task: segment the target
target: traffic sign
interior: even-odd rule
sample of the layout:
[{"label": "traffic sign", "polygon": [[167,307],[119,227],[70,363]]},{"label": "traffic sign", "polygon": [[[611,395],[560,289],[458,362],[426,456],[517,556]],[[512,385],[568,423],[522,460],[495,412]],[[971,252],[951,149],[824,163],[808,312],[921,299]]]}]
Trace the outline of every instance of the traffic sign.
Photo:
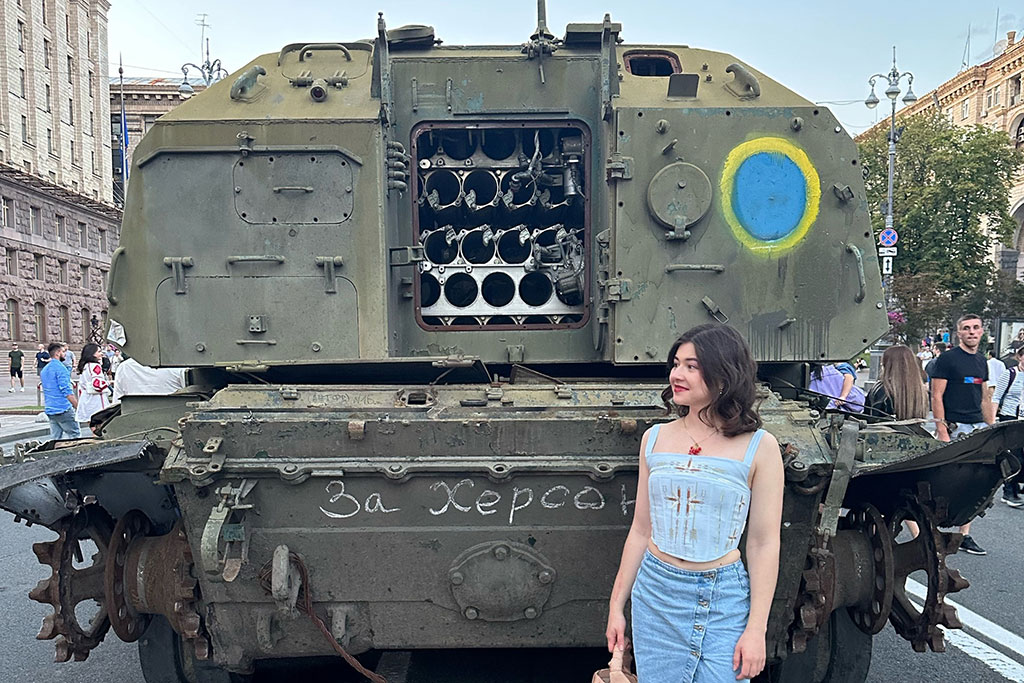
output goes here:
[{"label": "traffic sign", "polygon": [[892,256],[885,256],[882,260],[882,275],[892,275]]},{"label": "traffic sign", "polygon": [[878,247],[878,256],[883,257],[893,257],[898,255],[898,247]]},{"label": "traffic sign", "polygon": [[899,238],[898,233],[893,228],[886,228],[879,234],[878,241],[880,245],[888,247],[895,246]]}]

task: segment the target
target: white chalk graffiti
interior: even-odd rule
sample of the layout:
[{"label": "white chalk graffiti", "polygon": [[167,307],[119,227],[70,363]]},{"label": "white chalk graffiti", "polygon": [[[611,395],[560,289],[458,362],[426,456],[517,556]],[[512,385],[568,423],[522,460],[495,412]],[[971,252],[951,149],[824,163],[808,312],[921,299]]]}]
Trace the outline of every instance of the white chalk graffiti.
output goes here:
[{"label": "white chalk graffiti", "polygon": [[[429,486],[429,490],[438,492],[442,498],[434,506],[426,508],[430,515],[435,517],[453,513],[479,514],[484,517],[499,513],[499,504],[504,500],[508,501],[508,525],[516,524],[516,514],[528,508],[537,500],[543,510],[556,510],[564,508],[574,508],[581,511],[599,511],[606,507],[607,502],[603,493],[594,486],[586,485],[575,492],[565,485],[554,485],[538,497],[533,488],[513,486],[511,493],[502,494],[492,489],[483,489],[474,499],[476,484],[471,478],[464,478],[452,484],[443,480],[436,481]],[[333,480],[324,488],[330,496],[326,505],[318,508],[330,519],[349,519],[362,512],[372,514],[380,513],[387,514],[399,512],[401,507],[386,507],[381,492],[372,492],[363,500],[347,492],[343,480]],[[622,484],[619,505],[623,517],[628,517],[635,500],[629,499],[626,485]]]}]

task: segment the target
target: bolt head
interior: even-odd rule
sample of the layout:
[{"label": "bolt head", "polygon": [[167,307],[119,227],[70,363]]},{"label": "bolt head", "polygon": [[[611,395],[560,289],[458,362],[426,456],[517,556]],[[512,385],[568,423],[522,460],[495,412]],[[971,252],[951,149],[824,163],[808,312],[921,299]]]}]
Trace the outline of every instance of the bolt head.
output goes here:
[{"label": "bolt head", "polygon": [[554,579],[554,573],[550,570],[544,570],[539,573],[538,578],[539,582],[543,584],[550,584]]},{"label": "bolt head", "polygon": [[452,585],[462,585],[464,581],[464,576],[461,572],[455,571],[450,574],[450,581]]},{"label": "bolt head", "polygon": [[529,607],[524,610],[524,616],[528,619],[535,619],[538,615],[538,610],[534,607]]},{"label": "bolt head", "polygon": [[496,559],[500,561],[507,559],[509,552],[509,547],[502,545],[500,545],[494,548],[493,553]]},{"label": "bolt head", "polygon": [[464,615],[468,620],[474,620],[479,617],[479,613],[477,609],[471,606],[464,609]]}]

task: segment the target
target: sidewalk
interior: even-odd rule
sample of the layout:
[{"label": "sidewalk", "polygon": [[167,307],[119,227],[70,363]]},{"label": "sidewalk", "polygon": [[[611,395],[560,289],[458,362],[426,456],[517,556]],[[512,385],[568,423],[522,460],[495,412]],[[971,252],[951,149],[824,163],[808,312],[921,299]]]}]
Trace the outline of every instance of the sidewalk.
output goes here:
[{"label": "sidewalk", "polygon": [[[16,379],[17,390],[12,393],[8,391],[10,387],[10,377],[9,370],[5,369],[2,383],[0,383],[0,409],[32,408],[42,405],[41,393],[37,393],[38,379],[33,358],[25,357],[25,367],[24,374],[25,390],[22,394],[20,382]],[[49,422],[44,418],[40,421],[36,416],[43,409],[39,407],[33,413],[24,415],[0,413],[0,441],[27,440],[47,436],[49,432]],[[73,372],[73,378],[78,376]]]}]

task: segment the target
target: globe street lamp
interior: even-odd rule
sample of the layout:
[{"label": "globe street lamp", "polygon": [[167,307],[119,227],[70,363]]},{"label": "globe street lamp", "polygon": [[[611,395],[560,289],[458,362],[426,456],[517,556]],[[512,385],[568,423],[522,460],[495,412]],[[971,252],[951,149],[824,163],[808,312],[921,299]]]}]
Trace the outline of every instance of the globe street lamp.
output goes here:
[{"label": "globe street lamp", "polygon": [[916,102],[918,98],[911,88],[915,76],[910,72],[899,73],[896,63],[896,47],[893,46],[893,62],[891,71],[887,74],[874,74],[869,79],[871,91],[864,104],[870,109],[874,109],[880,101],[875,92],[876,80],[881,79],[888,84],[884,92],[891,102],[890,132],[888,138],[888,185],[885,224],[885,228],[893,228],[893,199],[894,165],[895,160],[897,135],[895,124],[896,101],[900,94],[900,82],[905,76],[908,80],[907,91],[902,100],[905,106]]},{"label": "globe street lamp", "polygon": [[219,59],[215,60],[211,63],[209,52],[209,39],[206,39],[206,57],[203,65],[197,65],[193,63],[185,63],[181,68],[184,76],[183,81],[179,89],[179,93],[182,98],[186,99],[194,95],[194,90],[188,81],[188,75],[190,70],[195,70],[199,72],[203,81],[207,87],[220,78],[227,76],[228,72],[223,68]]}]

